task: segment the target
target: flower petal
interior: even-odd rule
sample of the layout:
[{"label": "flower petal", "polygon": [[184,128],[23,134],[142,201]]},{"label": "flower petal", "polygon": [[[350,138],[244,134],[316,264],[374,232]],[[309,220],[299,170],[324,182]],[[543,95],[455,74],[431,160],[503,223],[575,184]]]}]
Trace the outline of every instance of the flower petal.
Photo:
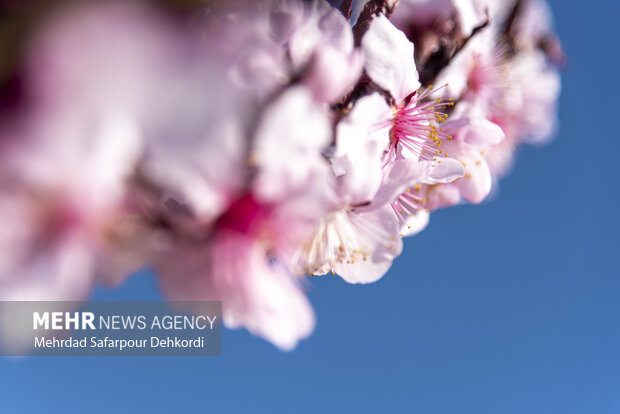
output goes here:
[{"label": "flower petal", "polygon": [[337,138],[336,149],[333,160],[335,170],[345,172],[339,179],[341,184],[339,191],[341,196],[348,204],[355,205],[370,201],[378,190],[382,180],[382,156],[389,143],[389,126],[382,127],[381,123],[390,117],[390,109],[381,94],[375,93],[359,100],[349,114],[337,125]]},{"label": "flower petal", "polygon": [[487,163],[481,154],[472,150],[461,153],[459,159],[466,164],[464,177],[454,182],[459,189],[462,198],[471,203],[476,204],[480,203],[487,197],[491,190],[492,182],[492,177],[490,169]]},{"label": "flower petal", "polygon": [[384,169],[384,173],[381,185],[377,193],[369,206],[357,209],[360,211],[373,209],[392,202],[407,189],[419,183],[425,182],[432,169],[431,162],[421,162],[405,159],[400,159],[388,165]]},{"label": "flower petal", "polygon": [[391,208],[388,204],[376,210],[359,213],[352,213],[350,218],[357,235],[361,253],[359,254],[357,259],[347,263],[337,263],[333,270],[345,280],[350,283],[372,283],[381,278],[391,266],[393,261],[402,251],[402,240],[398,232],[398,226]]},{"label": "flower petal", "polygon": [[463,177],[465,172],[463,164],[455,159],[451,158],[443,158],[433,162],[433,166],[429,175],[424,182],[428,184],[448,183],[453,181],[458,178]]},{"label": "flower petal", "polygon": [[404,237],[416,235],[420,232],[425,229],[428,224],[430,219],[430,213],[423,209],[418,209],[415,214],[407,216],[404,223],[401,226],[401,233]]},{"label": "flower petal", "polygon": [[414,47],[402,31],[398,30],[385,16],[379,15],[372,22],[369,29],[362,39],[362,48],[366,57],[365,70],[375,83],[392,94],[397,103],[401,103],[406,97],[418,89],[420,85],[414,59]]},{"label": "flower petal", "polygon": [[262,245],[240,233],[222,231],[218,233],[212,244],[199,249],[177,246],[158,265],[160,286],[165,296],[170,300],[184,301],[215,300],[222,301],[224,323],[230,328],[246,327],[252,334],[265,338],[283,350],[289,350],[295,347],[298,341],[308,336],[314,328],[314,314],[308,301],[296,280],[270,261]]},{"label": "flower petal", "polygon": [[444,131],[446,134],[451,135],[457,140],[469,145],[483,148],[500,143],[506,137],[501,127],[485,118],[478,116],[473,117],[464,117],[454,120],[452,120],[445,124]]},{"label": "flower petal", "polygon": [[310,94],[305,88],[297,87],[288,90],[266,109],[257,130],[254,149],[250,159],[259,169],[255,184],[255,193],[264,201],[277,201],[303,189],[310,177],[324,176],[326,181],[331,174],[328,163],[321,156],[321,149],[330,143],[332,134],[330,125],[326,112],[312,98]]}]

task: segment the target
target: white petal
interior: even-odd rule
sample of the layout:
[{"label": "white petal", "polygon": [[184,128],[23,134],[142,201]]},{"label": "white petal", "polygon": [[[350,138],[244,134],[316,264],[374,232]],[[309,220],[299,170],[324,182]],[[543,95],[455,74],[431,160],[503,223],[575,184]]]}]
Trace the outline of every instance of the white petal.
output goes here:
[{"label": "white petal", "polygon": [[338,101],[348,91],[354,86],[362,72],[363,68],[363,57],[361,52],[357,50],[347,54],[328,46],[327,46],[315,52],[310,71],[304,78],[304,83],[312,93],[315,99],[320,102],[331,103]]},{"label": "white petal", "polygon": [[442,158],[433,162],[433,166],[429,176],[424,182],[428,184],[448,183],[464,176],[464,165],[459,161],[452,158]]},{"label": "white petal", "polygon": [[385,167],[382,183],[375,197],[369,206],[358,209],[361,210],[373,209],[392,202],[407,189],[419,183],[425,182],[432,169],[431,162],[420,162],[412,160],[403,159],[392,163]]},{"label": "white petal", "polygon": [[345,173],[340,178],[341,185],[339,189],[341,197],[349,203],[354,205],[370,201],[376,193],[382,181],[382,156],[389,143],[389,126],[381,126],[391,115],[390,109],[385,100],[380,94],[376,93],[360,99],[350,113],[338,124],[336,149],[333,160],[335,169]]},{"label": "white petal", "polygon": [[476,204],[481,202],[487,197],[491,190],[492,182],[492,177],[490,169],[487,163],[479,153],[471,150],[461,153],[459,159],[466,164],[465,172],[465,176],[454,183],[459,189],[462,198],[471,203]]},{"label": "white petal", "polygon": [[[147,152],[142,168],[148,179],[162,187],[168,195],[180,203],[188,206],[197,217],[204,221],[208,221],[216,217],[237,194],[243,183],[246,152],[246,143],[242,126],[242,112],[239,108],[234,87],[224,81],[214,67],[197,65],[163,80],[157,91],[160,95],[149,103],[145,111],[144,120],[147,137]],[[201,83],[211,91],[206,95],[194,86]]]},{"label": "white petal", "polygon": [[414,214],[406,217],[406,221],[402,224],[401,229],[402,235],[406,237],[415,235],[425,229],[429,222],[430,218],[430,214],[426,210],[420,209]]},{"label": "white petal", "polygon": [[498,144],[506,137],[501,127],[485,118],[478,116],[473,117],[464,117],[454,120],[452,120],[445,124],[444,129],[445,133],[464,143],[481,148],[486,148],[489,146]]},{"label": "white petal", "polygon": [[458,205],[461,201],[460,192],[455,182],[444,185],[439,185],[431,187],[427,195],[427,206],[432,211],[442,208]]},{"label": "white petal", "polygon": [[375,83],[392,94],[397,103],[401,103],[407,96],[418,89],[420,85],[414,59],[414,46],[407,38],[404,33],[399,30],[383,15],[379,15],[372,22],[369,29],[362,39],[362,48],[366,57],[365,70]]},{"label": "white petal", "polygon": [[350,283],[372,283],[381,278],[391,266],[393,261],[402,251],[402,240],[398,231],[398,225],[390,206],[386,205],[381,208],[373,211],[351,214],[351,221],[357,235],[361,253],[350,263],[339,263],[333,269],[346,281]]},{"label": "white petal", "polygon": [[309,178],[323,175],[328,178],[329,168],[320,151],[330,143],[332,134],[328,116],[321,106],[316,103],[306,89],[299,87],[290,89],[266,109],[256,132],[254,151],[251,156],[252,162],[258,166],[259,171],[255,184],[255,194],[265,201],[281,200],[291,193],[298,192],[307,184]]}]

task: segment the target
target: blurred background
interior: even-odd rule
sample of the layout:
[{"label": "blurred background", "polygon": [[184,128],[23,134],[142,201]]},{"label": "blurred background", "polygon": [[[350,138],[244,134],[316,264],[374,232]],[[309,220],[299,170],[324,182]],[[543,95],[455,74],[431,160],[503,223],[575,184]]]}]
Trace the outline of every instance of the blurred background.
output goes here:
[{"label": "blurred background", "polygon": [[[617,216],[619,175],[615,162],[620,146],[614,122],[618,114],[615,98],[619,93],[616,19],[620,6],[611,1],[549,0],[555,16],[555,26],[570,62],[563,76],[563,91],[560,103],[560,131],[552,144],[542,148],[521,148],[514,172],[502,182],[498,196],[480,206],[464,206],[434,213],[427,231],[406,241],[405,254],[398,259],[388,275],[373,285],[350,286],[337,277],[313,277],[309,294],[319,319],[315,333],[288,354],[244,331],[224,331],[224,356],[199,358],[128,357],[0,359],[0,410],[7,413],[28,412],[231,412],[311,413],[320,412],[460,414],[584,413],[611,414],[620,413],[620,274],[617,264],[620,233]],[[159,300],[153,276],[145,270],[131,278],[119,290],[96,289],[92,300]]]}]

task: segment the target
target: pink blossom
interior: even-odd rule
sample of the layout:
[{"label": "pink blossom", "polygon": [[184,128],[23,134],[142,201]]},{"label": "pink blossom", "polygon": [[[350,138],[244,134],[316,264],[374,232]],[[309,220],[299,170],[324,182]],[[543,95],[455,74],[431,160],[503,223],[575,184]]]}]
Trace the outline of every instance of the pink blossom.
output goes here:
[{"label": "pink blossom", "polygon": [[[297,271],[315,275],[328,273],[337,274],[350,283],[371,283],[382,277],[390,267],[393,260],[402,252],[402,243],[399,233],[399,229],[388,200],[393,199],[417,178],[413,176],[403,176],[406,170],[401,163],[396,163],[383,171],[383,176],[379,188],[368,203],[355,205],[346,201],[355,199],[356,191],[346,192],[352,188],[341,185],[339,194],[331,209],[319,223],[313,235],[298,250],[294,261],[297,265]],[[355,174],[355,169],[363,168],[363,165],[355,164],[338,178],[340,182],[346,180],[348,174]],[[394,175],[399,175],[396,180]]]},{"label": "pink blossom", "polygon": [[540,40],[550,34],[552,25],[552,18],[549,6],[545,0],[522,0],[518,2],[514,1],[494,0],[472,0],[477,14],[482,17],[488,13],[491,19],[492,25],[498,27],[511,17],[510,15],[518,4],[518,7],[512,29],[518,48],[521,50],[538,48]]},{"label": "pink blossom", "polygon": [[[385,103],[383,98],[376,94],[361,99],[346,118],[341,121],[337,128],[337,143],[332,160],[334,169],[337,174],[336,193],[332,201],[330,210],[319,223],[312,236],[303,244],[294,257],[295,268],[298,273],[317,274],[336,272],[346,280],[352,283],[366,283],[374,281],[381,277],[391,265],[393,258],[400,254],[402,247],[398,234],[398,229],[386,202],[373,203],[379,191],[384,185],[382,162],[383,153],[388,144],[387,135],[379,130],[377,134],[372,114]],[[367,206],[362,211],[360,206]]]},{"label": "pink blossom", "polygon": [[[15,78],[23,87],[16,103],[2,95],[3,112],[0,117],[0,212],[6,220],[0,232],[0,299],[82,300],[95,283],[118,284],[140,266],[152,266],[166,300],[221,300],[225,325],[245,329],[287,351],[312,332],[316,319],[305,293],[305,275],[337,274],[350,283],[371,283],[384,276],[403,249],[402,237],[418,233],[428,224],[430,211],[463,203],[482,203],[509,166],[520,143],[546,143],[556,128],[556,103],[560,88],[558,70],[552,66],[554,42],[548,10],[543,1],[502,2],[495,0],[402,0],[389,20],[373,2],[355,24],[324,0],[210,3],[187,27],[149,3],[116,1],[68,5],[45,17],[29,34]],[[384,4],[383,13],[390,13],[396,1]]]},{"label": "pink blossom", "polygon": [[510,99],[511,85],[507,71],[506,49],[496,42],[497,34],[492,28],[487,28],[473,37],[462,50],[453,57],[449,65],[440,72],[436,81],[441,84],[447,83],[448,85],[443,92],[443,96],[449,96],[459,101],[467,101],[467,107],[476,106],[483,116],[488,116],[496,108],[501,108],[509,103],[505,102]]},{"label": "pink blossom", "polygon": [[[351,27],[339,11],[331,6],[324,0],[303,1],[297,0],[283,2],[273,0],[250,5],[245,4],[245,9],[238,10],[234,8],[216,14],[208,23],[209,29],[207,39],[214,48],[228,57],[231,63],[229,71],[232,79],[239,85],[257,94],[261,99],[268,97],[293,79],[298,79],[311,90],[316,101],[327,103],[336,101],[353,86],[361,73],[363,62],[361,53],[354,47]],[[223,37],[228,41],[224,44],[218,40]]]},{"label": "pink blossom", "polygon": [[150,9],[134,4],[115,4],[75,8],[46,23],[32,40],[26,61],[24,80],[27,99],[14,118],[5,122],[0,134],[8,149],[3,155],[3,178],[0,188],[0,204],[8,223],[0,244],[11,247],[12,253],[0,262],[0,295],[5,299],[79,300],[85,298],[96,276],[109,273],[112,279],[124,278],[140,265],[137,252],[128,261],[106,258],[115,249],[133,215],[127,184],[136,167],[143,145],[141,130],[136,116],[146,89],[148,68],[161,57],[154,42],[161,38],[160,26],[143,20]]},{"label": "pink blossom", "polygon": [[[247,155],[252,174],[234,153],[219,151],[213,146],[201,154],[206,165],[210,159],[225,166],[232,165],[233,170],[247,171],[243,186],[234,185],[230,188],[214,187],[212,191],[224,193],[219,199],[229,199],[212,221],[206,223],[194,239],[186,242],[173,240],[158,256],[156,260],[163,292],[169,299],[206,299],[222,301],[225,323],[230,327],[245,327],[253,333],[269,340],[282,349],[289,349],[312,332],[315,317],[297,279],[290,271],[295,249],[306,239],[320,217],[325,214],[326,202],[332,183],[328,164],[321,156],[320,150],[329,144],[331,133],[325,112],[313,100],[309,92],[302,88],[291,88],[265,109],[254,132]],[[208,182],[219,177],[220,171],[205,169],[203,179]],[[224,145],[218,135],[208,135],[204,139],[213,141],[215,145]],[[185,169],[184,163],[174,163],[180,167]]]},{"label": "pink blossom", "polygon": [[471,111],[476,116],[482,116],[501,126],[509,143],[496,144],[498,151],[494,150],[495,146],[488,148],[487,157],[496,158],[489,163],[494,166],[493,173],[498,176],[505,175],[512,162],[512,150],[520,143],[545,143],[552,137],[556,126],[556,104],[560,89],[560,83],[558,71],[550,65],[541,51],[524,51],[509,59],[502,48],[489,43],[490,35],[484,35],[471,42],[440,75],[439,80],[451,80],[447,92],[459,97],[460,104],[456,106],[454,117],[468,117]]},{"label": "pink blossom", "polygon": [[358,79],[362,71],[363,61],[361,53],[354,48],[353,35],[349,24],[339,10],[332,7],[324,0],[314,0],[310,2],[303,2],[299,0],[280,3],[281,13],[289,14],[291,22],[288,40],[288,50],[294,70],[299,71],[309,64],[309,69],[304,81],[318,101],[330,103],[339,99]]},{"label": "pink blossom", "polygon": [[499,108],[493,112],[492,116],[505,130],[507,135],[518,142],[524,142],[538,144],[548,142],[555,132],[557,121],[557,101],[560,91],[560,78],[557,69],[551,66],[541,51],[521,52],[512,59],[508,70],[512,87],[511,106],[503,110]]},{"label": "pink blossom", "polygon": [[237,200],[222,217],[207,242],[197,245],[176,243],[164,252],[157,265],[162,292],[170,300],[222,300],[224,323],[231,328],[245,327],[252,333],[268,340],[283,349],[292,349],[298,341],[306,337],[312,332],[314,325],[314,314],[300,286],[300,282],[293,277],[271,256],[270,251],[275,240],[270,238],[282,230],[280,226],[295,224],[290,222],[270,223],[269,216],[274,213],[269,207],[260,205],[248,195]]},{"label": "pink blossom", "polygon": [[475,204],[482,202],[490,193],[493,179],[490,169],[486,161],[485,156],[489,149],[501,143],[505,137],[501,127],[481,117],[471,117],[452,120],[447,123],[444,128],[450,139],[444,142],[444,151],[448,152],[450,156],[462,163],[464,167],[464,175],[449,183],[444,183],[414,187],[400,197],[400,208],[411,213],[416,213],[421,209],[433,210],[458,204],[463,201]]},{"label": "pink blossom", "polygon": [[[542,51],[538,50],[519,50],[515,53],[509,53],[510,45],[500,42],[497,33],[500,23],[496,23],[475,36],[453,59],[450,64],[439,74],[438,81],[443,82],[450,81],[443,95],[455,96],[459,102],[452,117],[469,117],[471,112],[476,116],[482,116],[499,125],[503,129],[507,142],[497,143],[484,151],[494,177],[503,176],[512,164],[513,153],[517,145],[524,142],[533,143],[543,143],[549,140],[555,131],[556,121],[556,103],[560,88],[558,71],[548,63]],[[518,36],[514,39],[518,43],[522,38]]]},{"label": "pink blossom", "polygon": [[337,273],[350,283],[370,283],[382,277],[402,250],[398,221],[391,203],[408,187],[421,183],[449,182],[462,175],[463,166],[455,160],[444,158],[438,160],[436,146],[438,129],[435,124],[438,114],[430,109],[436,104],[410,103],[411,97],[419,87],[413,56],[413,45],[383,16],[377,16],[362,40],[362,46],[366,59],[366,72],[377,85],[390,92],[396,102],[391,109],[383,97],[377,93],[361,98],[337,127],[336,147],[333,158],[334,168],[338,176],[337,189],[338,199],[311,239],[304,245],[298,256],[301,267],[310,274]]},{"label": "pink blossom", "polygon": [[[368,31],[362,40],[362,45],[366,58],[366,71],[373,82],[390,93],[394,100],[391,107],[384,102],[368,117],[373,117],[376,130],[380,130],[389,137],[389,146],[386,161],[391,162],[400,157],[418,161],[435,161],[446,156],[440,148],[444,135],[439,125],[445,121],[447,115],[442,111],[453,104],[448,101],[436,101],[428,100],[430,93],[417,94],[420,84],[413,56],[413,45],[402,32],[395,28],[385,16],[379,15],[372,23]],[[444,165],[455,165],[454,160],[443,159]]]}]

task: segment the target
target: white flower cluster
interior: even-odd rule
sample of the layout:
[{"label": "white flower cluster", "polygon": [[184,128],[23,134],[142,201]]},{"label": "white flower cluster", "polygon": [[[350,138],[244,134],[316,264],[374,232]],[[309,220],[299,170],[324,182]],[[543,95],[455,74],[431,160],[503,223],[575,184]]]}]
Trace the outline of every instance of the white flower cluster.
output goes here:
[{"label": "white flower cluster", "polygon": [[52,14],[30,36],[17,69],[0,91],[0,300],[78,300],[86,298],[94,283],[118,284],[137,269],[150,265],[156,272],[163,296],[172,300],[222,300],[225,323],[230,327],[243,327],[287,350],[313,330],[314,316],[300,283],[306,275],[338,275],[350,283],[369,283],[382,277],[402,250],[402,238],[423,230],[433,210],[466,202],[481,203],[510,165],[515,147],[524,142],[542,142],[551,136],[555,123],[561,49],[550,28],[550,14],[542,0],[371,0],[364,4],[344,0],[337,8],[324,1],[240,1],[200,10],[184,23],[147,3],[132,1],[79,3]]}]

